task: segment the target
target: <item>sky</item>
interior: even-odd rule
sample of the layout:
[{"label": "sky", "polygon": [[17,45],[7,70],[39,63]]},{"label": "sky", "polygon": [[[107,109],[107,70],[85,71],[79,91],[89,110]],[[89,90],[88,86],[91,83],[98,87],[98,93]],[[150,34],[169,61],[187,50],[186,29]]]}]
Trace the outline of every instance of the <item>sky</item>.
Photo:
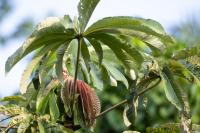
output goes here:
[{"label": "sky", "polygon": [[[186,19],[194,12],[200,12],[200,0],[122,0],[101,0],[95,10],[89,23],[89,25],[101,18],[111,16],[133,16],[153,19],[157,21],[163,25],[167,32],[170,32],[170,27],[176,25],[180,23]],[[77,16],[77,8],[78,0],[42,0],[38,1],[34,0],[12,0],[14,7],[13,11],[3,22],[0,26],[0,33],[7,34],[15,30],[18,24],[26,18],[33,19],[37,23],[44,19],[47,16],[51,16],[50,14],[61,17],[66,14],[73,16]],[[9,41],[5,48],[0,46],[0,97],[5,96],[12,95],[13,93],[18,91],[21,75],[27,63],[30,56],[27,57],[21,61],[5,76],[4,69],[5,62],[8,57],[22,44],[26,37],[22,38]]]}]

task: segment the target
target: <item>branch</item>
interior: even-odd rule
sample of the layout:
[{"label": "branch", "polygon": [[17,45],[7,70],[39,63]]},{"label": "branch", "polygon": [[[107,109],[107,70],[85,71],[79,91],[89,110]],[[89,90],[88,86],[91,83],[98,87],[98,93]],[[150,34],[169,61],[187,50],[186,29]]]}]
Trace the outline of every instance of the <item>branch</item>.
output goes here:
[{"label": "branch", "polygon": [[18,114],[17,115],[13,115],[9,116],[8,117],[1,120],[0,121],[1,122],[2,122],[13,117],[17,116]]},{"label": "branch", "polygon": [[[78,68],[80,55],[81,45],[81,41],[80,43],[82,36],[81,35],[77,35],[77,38],[76,36],[78,43],[77,56],[76,63],[75,72],[74,81],[74,85],[72,91],[72,104],[73,108],[75,104],[75,97],[77,85],[76,81],[77,82]],[[72,116],[74,116],[74,112],[72,110]]]},{"label": "branch", "polygon": [[159,80],[154,84],[146,89],[143,90],[138,93],[137,96],[139,96],[143,94],[149,90],[153,88],[159,84],[161,80],[161,77],[159,77]]},{"label": "branch", "polygon": [[96,116],[95,118],[97,118],[103,115],[108,112],[109,112],[118,107],[128,102],[128,100],[126,99],[117,104],[107,109]]},{"label": "branch", "polygon": [[10,126],[6,127],[2,126],[2,128],[7,128],[2,132],[6,133],[11,129],[18,129],[13,126],[15,126],[20,123],[18,123],[18,122]]},{"label": "branch", "polygon": [[[8,128],[8,126],[0,126],[0,128]],[[9,128],[12,129],[17,129],[17,127],[11,127],[13,128]]]},{"label": "branch", "polygon": [[80,55],[81,43],[80,44],[81,38],[80,34],[78,37],[77,35],[78,45],[77,55],[76,64],[75,72],[74,81],[74,92],[76,88],[76,84],[78,72],[78,67]]},{"label": "branch", "polygon": [[[118,107],[128,102],[128,100],[126,99],[117,104],[107,109],[96,116],[95,118],[97,118],[107,113],[108,112],[109,112]],[[143,94],[149,90],[150,90],[159,84],[161,80],[161,77],[159,77],[159,79],[156,83],[144,90],[138,93],[136,96],[137,97]]]}]

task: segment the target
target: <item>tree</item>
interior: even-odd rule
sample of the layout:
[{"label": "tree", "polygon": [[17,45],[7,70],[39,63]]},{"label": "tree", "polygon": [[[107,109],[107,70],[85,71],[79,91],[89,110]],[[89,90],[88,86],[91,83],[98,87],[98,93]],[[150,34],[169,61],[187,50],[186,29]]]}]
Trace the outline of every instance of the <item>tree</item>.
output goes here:
[{"label": "tree", "polygon": [[[189,132],[196,129],[197,125],[192,125],[190,111],[184,85],[199,85],[199,77],[198,72],[195,68],[200,64],[191,59],[199,60],[199,53],[198,46],[186,49],[177,48],[178,45],[174,39],[166,33],[161,25],[156,21],[149,19],[136,18],[127,16],[109,17],[100,20],[91,25],[86,28],[88,22],[99,0],[80,0],[78,7],[79,17],[72,20],[69,15],[65,15],[63,18],[53,17],[48,18],[38,24],[35,30],[32,34],[15,53],[8,58],[5,69],[6,73],[10,71],[15,64],[28,54],[35,50],[35,55],[25,70],[21,80],[21,95],[6,97],[1,101],[14,101],[13,104],[0,105],[0,112],[8,117],[11,120],[2,132],[7,132],[11,129],[17,130],[17,132],[72,132],[79,129],[91,130],[95,130],[95,124],[99,117],[103,117],[104,114],[122,105],[126,105],[123,113],[124,122],[129,130],[135,130],[134,125],[138,110],[145,104],[145,93],[158,86],[163,87],[167,98],[177,109],[180,116],[180,122],[177,124],[169,124],[158,129],[147,128],[146,132],[151,132],[166,129],[170,126],[174,130],[184,132]],[[113,86],[119,87],[126,89],[124,99],[125,99],[107,110],[100,112],[100,108],[99,99],[95,90],[102,90]]]}]

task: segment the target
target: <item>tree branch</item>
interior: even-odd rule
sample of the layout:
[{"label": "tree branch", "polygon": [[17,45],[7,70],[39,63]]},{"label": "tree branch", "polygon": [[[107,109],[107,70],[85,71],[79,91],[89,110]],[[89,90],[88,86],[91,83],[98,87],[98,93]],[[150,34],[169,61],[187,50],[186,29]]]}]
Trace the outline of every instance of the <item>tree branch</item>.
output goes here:
[{"label": "tree branch", "polygon": [[109,112],[118,107],[128,102],[128,100],[126,99],[117,104],[109,108],[102,112],[98,115],[94,118],[97,118],[103,115],[108,112]]},{"label": "tree branch", "polygon": [[[118,107],[128,102],[128,100],[126,99],[117,104],[105,110],[96,116],[95,118],[97,118],[107,113],[108,112],[109,112]],[[159,84],[161,80],[161,77],[159,77],[159,79],[156,83],[144,90],[138,93],[136,96],[137,97],[143,94],[149,90],[150,90]]]},{"label": "tree branch", "polygon": [[[10,126],[4,128],[7,128],[3,131],[6,133],[11,129],[18,129],[13,126],[15,126],[20,123],[18,123],[18,122]],[[2,128],[3,128],[3,127],[2,126]]]},{"label": "tree branch", "polygon": [[136,95],[139,96],[143,94],[149,90],[153,88],[159,84],[161,80],[161,77],[159,77],[159,79],[156,83],[149,87],[141,91]]},{"label": "tree branch", "polygon": [[17,115],[13,115],[9,116],[8,117],[1,120],[0,121],[1,122],[2,122],[13,117],[17,116],[18,114]]}]

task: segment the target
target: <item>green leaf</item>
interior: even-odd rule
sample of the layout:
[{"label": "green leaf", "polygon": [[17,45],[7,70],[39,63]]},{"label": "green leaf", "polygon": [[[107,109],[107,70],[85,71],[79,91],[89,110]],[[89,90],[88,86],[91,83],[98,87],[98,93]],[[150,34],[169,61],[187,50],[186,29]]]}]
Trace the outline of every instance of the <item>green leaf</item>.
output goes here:
[{"label": "green leaf", "polygon": [[167,99],[174,105],[175,105],[175,106],[179,111],[183,111],[184,105],[184,103],[182,99],[180,90],[178,89],[180,89],[175,80],[173,77],[173,76],[170,70],[166,67],[164,67],[163,70],[162,77],[164,84],[164,88]]},{"label": "green leaf", "polygon": [[43,114],[45,111],[49,101],[49,96],[51,91],[56,88],[60,88],[61,86],[60,82],[58,81],[60,80],[52,80],[47,86],[45,89],[43,88],[42,87],[38,93],[36,104],[36,112],[41,112]]},{"label": "green leaf", "polygon": [[60,115],[59,109],[57,103],[57,99],[56,95],[52,92],[51,91],[49,98],[49,104],[50,114],[53,121],[59,120],[58,119]]},{"label": "green leaf", "polygon": [[87,39],[94,48],[99,60],[99,64],[101,64],[103,59],[103,50],[100,43],[94,39],[92,38],[93,39],[88,38]]},{"label": "green leaf", "polygon": [[44,122],[41,120],[38,121],[39,132],[42,133],[47,133],[46,129],[45,128]]},{"label": "green leaf", "polygon": [[98,21],[93,24],[85,31],[84,35],[88,36],[91,34],[98,33],[96,32],[110,33],[114,33],[130,35],[132,36],[135,32],[142,32],[148,34],[148,35],[152,35],[159,38],[165,42],[165,43],[170,42],[170,43],[173,42],[172,38],[169,36],[167,36],[162,27],[158,22],[148,19],[143,19],[131,17],[118,16],[116,17],[110,17],[104,18]]},{"label": "green leaf", "polygon": [[196,55],[194,56],[193,56],[186,58],[186,60],[187,62],[192,64],[193,65],[200,67],[200,57]]},{"label": "green leaf", "polygon": [[35,55],[24,71],[21,78],[20,83],[20,90],[23,95],[26,91],[29,83],[29,81],[31,77],[32,73],[37,66],[38,62],[39,63],[46,53],[47,53],[52,49],[56,49],[59,45],[60,44],[57,44],[53,45],[47,45],[41,48],[41,50],[37,53]]},{"label": "green leaf", "polygon": [[103,64],[108,71],[111,75],[113,77],[118,81],[121,81],[126,87],[127,89],[129,85],[127,80],[123,74],[116,68],[113,66],[111,66],[113,65],[108,62],[105,62],[104,60]]},{"label": "green leaf", "polygon": [[87,44],[86,43],[83,38],[82,40],[81,38],[81,50],[82,58],[83,58],[85,63],[88,70],[89,72],[90,70],[90,61],[91,63],[90,55]]},{"label": "green leaf", "polygon": [[192,69],[190,69],[194,66],[186,67],[177,61],[175,60],[169,60],[168,63],[168,65],[171,71],[176,75],[180,77],[186,78],[185,79],[193,84],[195,83],[196,85],[200,86],[200,77],[197,76],[195,72],[196,72],[200,73],[199,72],[197,68]]},{"label": "green leaf", "polygon": [[66,50],[68,47],[70,43],[70,41],[67,41],[67,42],[59,47],[57,51],[57,56],[56,67],[55,65],[56,69],[56,74],[58,78],[61,82],[62,84],[64,79],[63,76],[63,64],[64,66],[63,61],[63,57],[66,51]]},{"label": "green leaf", "polygon": [[62,25],[67,29],[69,28],[73,28],[73,24],[71,19],[69,15],[64,15],[64,16],[61,20]]},{"label": "green leaf", "polygon": [[10,105],[0,105],[0,114],[9,116],[23,114],[27,113],[27,110],[25,108],[12,104],[8,104]]},{"label": "green leaf", "polygon": [[23,122],[21,122],[17,129],[17,133],[26,133],[28,128],[30,127],[32,119],[32,115],[27,115],[27,116],[24,121],[23,119]]},{"label": "green leaf", "polygon": [[89,72],[84,61],[82,57],[81,56],[80,63],[81,69],[83,73],[84,77],[87,82],[88,83],[92,82],[90,80]]},{"label": "green leaf", "polygon": [[[115,37],[111,35],[105,34],[98,34],[95,36],[95,40],[96,39],[102,42],[110,48],[115,54],[118,59],[129,69],[133,68],[135,64],[134,63],[132,60],[134,60],[136,62],[137,66],[140,66],[143,61],[143,57],[142,56],[135,48],[130,45],[131,44],[121,42],[120,40]],[[129,55],[129,56],[127,55],[128,53]]]},{"label": "green leaf", "polygon": [[17,95],[13,96],[10,96],[4,97],[1,99],[0,100],[1,102],[10,101],[8,102],[13,101],[18,102],[22,102],[26,101],[26,98],[21,95]]},{"label": "green leaf", "polygon": [[[104,87],[105,88],[109,86],[110,85],[112,85],[112,82],[109,76],[108,70],[106,69],[104,65],[101,65],[99,66],[100,70],[102,79]],[[117,84],[117,83],[116,82],[116,84]]]},{"label": "green leaf", "polygon": [[96,6],[100,0],[80,0],[80,1],[78,5],[79,18],[78,18],[80,26],[81,33],[82,32],[83,32],[85,28],[86,27],[89,20]]},{"label": "green leaf", "polygon": [[91,67],[90,74],[93,86],[98,89],[102,90],[104,87],[103,80],[101,76],[101,74],[97,67],[95,66],[97,65],[91,64],[90,65],[90,69]]},{"label": "green leaf", "polygon": [[32,34],[31,36],[27,38],[27,39],[20,48],[17,49],[14,54],[9,57],[6,62],[5,69],[5,71],[6,73],[10,71],[13,66],[25,56],[34,50],[44,45],[54,45],[59,43],[61,44],[66,41],[75,37],[75,31],[72,29],[65,29],[61,22],[61,19],[54,17],[52,18],[48,18],[43,21],[38,25],[36,29]]},{"label": "green leaf", "polygon": [[[41,98],[38,98],[36,104],[36,112],[39,113],[44,114],[47,108],[47,107],[49,100],[49,94]],[[40,92],[39,91],[39,93],[40,93]]]},{"label": "green leaf", "polygon": [[194,47],[188,48],[178,51],[175,53],[174,54],[173,58],[177,60],[181,59],[185,59],[192,56],[196,56],[194,55],[199,56],[200,55],[200,51],[199,46]]}]

